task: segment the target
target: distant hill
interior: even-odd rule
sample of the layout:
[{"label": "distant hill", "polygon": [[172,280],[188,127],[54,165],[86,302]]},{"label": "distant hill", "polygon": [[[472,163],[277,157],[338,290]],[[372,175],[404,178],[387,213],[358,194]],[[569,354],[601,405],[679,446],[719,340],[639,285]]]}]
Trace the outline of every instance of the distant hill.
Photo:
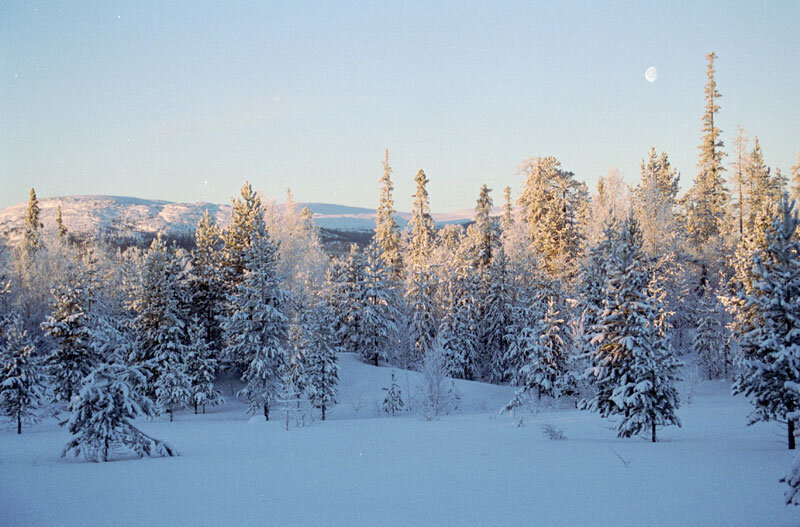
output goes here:
[{"label": "distant hill", "polygon": [[[130,197],[85,195],[50,198],[40,198],[41,219],[45,232],[54,232],[57,207],[61,205],[64,224],[74,237],[98,237],[109,240],[149,240],[158,233],[174,238],[187,238],[192,235],[197,224],[207,209],[222,227],[230,222],[231,206],[208,203],[179,203]],[[368,233],[374,229],[375,209],[324,203],[297,203],[298,209],[308,206],[312,211],[315,222],[323,231],[323,240],[368,239]],[[0,210],[0,235],[6,238],[13,246],[20,237],[28,201]],[[471,221],[473,210],[432,215],[438,225],[453,223],[467,223]],[[396,217],[401,229],[406,227],[412,215],[407,212],[397,212]]]}]

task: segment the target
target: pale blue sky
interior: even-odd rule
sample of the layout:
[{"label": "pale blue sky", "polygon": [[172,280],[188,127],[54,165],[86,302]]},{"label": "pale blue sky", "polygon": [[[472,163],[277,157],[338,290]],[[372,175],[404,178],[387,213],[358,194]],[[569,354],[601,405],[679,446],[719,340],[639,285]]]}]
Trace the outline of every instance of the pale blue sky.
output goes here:
[{"label": "pale blue sky", "polygon": [[[4,2],[0,5],[0,208],[26,199],[32,185],[41,196],[105,194],[183,201],[227,202],[245,179],[281,201],[288,185],[299,200],[375,207],[384,148],[390,148],[398,209],[409,210],[415,172],[422,167],[429,176],[432,209],[442,211],[474,207],[480,184],[489,183],[499,204],[502,187],[509,184],[517,195],[522,181],[514,172],[525,157],[552,154],[593,188],[598,176],[617,166],[630,184],[637,181],[640,161],[651,145],[667,151],[686,185],[694,178],[704,99],[706,52],[716,50],[721,109],[718,119],[728,148],[738,125],[759,136],[769,164],[788,172],[800,153],[800,2],[599,2],[160,2]],[[658,69],[658,81],[648,84],[643,74],[650,65]]]}]

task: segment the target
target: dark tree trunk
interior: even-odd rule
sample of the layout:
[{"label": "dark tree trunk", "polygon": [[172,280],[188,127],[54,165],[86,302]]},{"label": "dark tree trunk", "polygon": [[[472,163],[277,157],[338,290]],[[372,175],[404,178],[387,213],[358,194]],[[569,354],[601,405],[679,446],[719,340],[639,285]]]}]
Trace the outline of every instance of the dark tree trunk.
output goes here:
[{"label": "dark tree trunk", "polygon": [[795,425],[794,420],[789,419],[787,423],[788,435],[788,448],[793,451],[796,447],[795,438]]},{"label": "dark tree trunk", "polygon": [[173,422],[174,413],[173,410],[170,409],[169,412],[170,418],[170,422]]},{"label": "dark tree trunk", "polygon": [[651,424],[651,440],[653,443],[657,442],[656,435],[656,426],[655,419]]},{"label": "dark tree trunk", "polygon": [[197,414],[198,414],[198,403],[196,399],[194,402],[194,413]]},{"label": "dark tree trunk", "polygon": [[267,421],[269,421],[269,409],[268,404],[266,401],[263,406],[264,414],[266,422]]},{"label": "dark tree trunk", "polygon": [[321,407],[322,415],[321,419],[323,422],[326,418],[326,405],[323,403]]},{"label": "dark tree trunk", "polygon": [[374,365],[376,366],[380,365],[379,364],[378,354],[376,352],[374,355]]},{"label": "dark tree trunk", "polygon": [[17,434],[20,435],[21,433],[21,412],[18,411],[17,414]]}]

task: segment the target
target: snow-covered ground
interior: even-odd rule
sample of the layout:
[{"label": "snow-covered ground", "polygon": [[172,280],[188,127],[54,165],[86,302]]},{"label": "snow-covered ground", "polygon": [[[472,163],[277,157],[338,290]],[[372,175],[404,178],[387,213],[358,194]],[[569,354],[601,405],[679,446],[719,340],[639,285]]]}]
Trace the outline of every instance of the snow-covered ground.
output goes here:
[{"label": "snow-covered ground", "polygon": [[[591,413],[576,411],[568,401],[507,417],[497,412],[511,397],[512,388],[456,380],[461,402],[457,413],[428,422],[413,414],[389,419],[378,412],[392,369],[367,366],[346,353],[340,360],[342,382],[340,402],[330,413],[330,420],[286,431],[282,420],[268,422],[244,414],[244,404],[230,397],[230,382],[221,383],[229,403],[205,415],[179,414],[172,424],[165,418],[139,422],[142,429],[179,449],[179,458],[134,458],[99,464],[58,456],[70,436],[51,419],[26,429],[19,437],[9,424],[0,429],[0,526],[146,525],[150,526],[381,525],[653,525],[787,526],[800,524],[800,510],[783,504],[784,485],[777,480],[788,470],[792,453],[786,450],[782,429],[770,423],[746,427],[747,401],[730,396],[726,382],[705,382],[692,386],[692,401],[678,411],[684,427],[660,430],[662,441],[654,445],[640,438],[616,439],[612,423]],[[397,379],[406,399],[418,381],[417,374],[397,370]],[[563,429],[566,440],[549,440],[541,430],[545,422]]]}]

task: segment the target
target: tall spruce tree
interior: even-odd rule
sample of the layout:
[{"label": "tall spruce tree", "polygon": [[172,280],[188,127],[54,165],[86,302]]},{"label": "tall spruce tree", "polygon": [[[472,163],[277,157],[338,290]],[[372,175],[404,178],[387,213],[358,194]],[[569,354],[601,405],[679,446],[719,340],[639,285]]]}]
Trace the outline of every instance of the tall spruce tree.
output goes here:
[{"label": "tall spruce tree", "polygon": [[204,339],[211,348],[211,352],[218,352],[222,347],[220,323],[221,318],[224,314],[226,295],[222,273],[223,269],[223,242],[220,230],[207,209],[195,229],[195,248],[192,253],[192,267],[189,279],[191,292],[191,313],[196,316],[204,332]]},{"label": "tall spruce tree", "polygon": [[392,273],[399,277],[401,272],[400,237],[398,226],[394,216],[395,212],[392,194],[394,188],[391,178],[392,169],[389,164],[389,153],[387,147],[383,167],[383,174],[380,179],[381,185],[381,193],[376,215],[375,240],[380,247],[382,257],[388,268],[392,270]]},{"label": "tall spruce tree", "polygon": [[484,315],[481,325],[481,341],[484,347],[484,355],[488,364],[488,378],[494,382],[502,382],[506,369],[502,361],[508,349],[508,335],[512,322],[512,308],[514,301],[514,287],[510,261],[501,245],[494,254],[488,273],[488,285],[483,303]]},{"label": "tall spruce tree", "polygon": [[40,218],[40,208],[38,199],[34,189],[31,188],[23,229],[22,240],[20,249],[22,253],[22,259],[26,264],[30,263],[33,256],[40,249],[42,244],[41,235],[42,224]]},{"label": "tall spruce tree", "polygon": [[508,231],[514,223],[513,208],[513,204],[511,196],[511,189],[509,185],[504,188],[504,192],[503,213],[501,219],[501,225],[503,232]]},{"label": "tall spruce tree", "polygon": [[427,265],[428,259],[433,248],[434,238],[434,223],[430,213],[429,197],[426,186],[429,181],[423,170],[419,170],[414,179],[416,186],[411,219],[409,223],[410,230],[408,242],[408,264],[416,268]]},{"label": "tall spruce tree", "polygon": [[484,183],[481,187],[475,211],[475,222],[479,235],[477,251],[477,262],[478,266],[484,268],[488,266],[491,262],[494,243],[494,235],[491,217],[491,211],[493,204],[490,194],[491,190]]},{"label": "tall spruce tree", "polygon": [[732,164],[734,170],[732,177],[737,196],[735,209],[737,217],[737,223],[739,239],[742,238],[744,231],[744,219],[747,212],[747,208],[745,200],[745,194],[748,184],[745,168],[748,155],[746,151],[748,139],[744,130],[741,126],[737,126],[737,135],[734,139],[733,142],[736,153],[736,159]]},{"label": "tall spruce tree", "polygon": [[66,227],[63,222],[62,213],[62,208],[59,202],[57,209],[56,223],[58,239],[63,242],[68,241],[68,232]]},{"label": "tall spruce tree", "polygon": [[752,151],[747,158],[744,169],[746,180],[748,184],[748,215],[745,221],[745,230],[752,232],[759,227],[759,220],[763,220],[762,213],[766,213],[766,217],[772,217],[780,199],[780,191],[775,177],[771,175],[770,170],[766,165],[762,149],[758,137],[756,137]]},{"label": "tall spruce tree", "polygon": [[687,194],[686,201],[686,228],[688,236],[694,247],[700,250],[710,243],[713,243],[722,232],[728,193],[723,176],[724,168],[721,161],[726,154],[723,150],[724,144],[720,138],[721,131],[716,124],[715,117],[720,108],[718,101],[720,97],[714,76],[714,61],[717,55],[712,52],[707,55],[707,82],[705,88],[705,111],[703,115],[703,138],[699,147],[700,154],[697,166],[699,171],[693,186]]},{"label": "tall spruce tree", "polygon": [[363,317],[362,308],[367,296],[366,290],[367,282],[364,275],[366,267],[365,256],[356,244],[351,244],[350,250],[341,268],[340,285],[339,290],[342,295],[339,299],[341,311],[341,316],[339,320],[338,337],[345,350],[361,354],[361,347],[360,332]]},{"label": "tall spruce tree", "polygon": [[477,367],[479,346],[478,319],[478,291],[477,272],[473,267],[462,263],[449,271],[446,283],[442,284],[445,290],[446,301],[438,331],[444,363],[449,376],[470,380],[474,378]]},{"label": "tall spruce tree", "polygon": [[287,330],[287,319],[284,313],[285,298],[277,278],[276,267],[277,249],[260,221],[252,232],[245,254],[243,283],[238,286],[237,293],[228,298],[233,308],[222,324],[223,334],[226,345],[224,353],[232,363],[237,364],[244,372],[242,376],[245,386],[239,393],[249,401],[249,411],[254,413],[263,411],[265,419],[269,421],[269,409],[280,388],[280,376],[286,355],[285,346]]},{"label": "tall spruce tree", "polygon": [[734,393],[744,393],[755,407],[750,416],[750,422],[777,420],[787,423],[789,449],[795,449],[796,412],[800,409],[800,393],[790,387],[800,381],[800,246],[797,236],[799,219],[792,203],[785,194],[771,228],[767,231],[765,248],[755,251],[752,257],[754,281],[752,291],[741,293],[746,307],[754,317],[737,329],[742,355],[740,363],[741,373],[736,377],[733,387]]},{"label": "tall spruce tree", "polygon": [[[148,368],[154,373],[148,379],[146,395],[155,400],[157,387],[162,386],[162,394],[164,389],[160,379],[163,374],[168,373],[170,377],[169,381],[165,377],[164,382],[171,382],[175,379],[172,375],[180,375],[179,370],[183,362],[182,355],[185,333],[184,313],[180,309],[180,291],[178,283],[178,270],[174,256],[167,248],[160,236],[154,239],[144,257],[141,280],[136,289],[133,304],[134,317],[131,324],[136,345],[129,360],[132,364]],[[185,380],[185,375],[178,380]]]},{"label": "tall spruce tree", "polygon": [[240,190],[240,197],[232,199],[232,217],[230,226],[226,229],[223,235],[224,245],[224,257],[225,271],[224,275],[229,294],[235,294],[238,286],[242,283],[246,260],[246,253],[252,242],[253,234],[264,221],[264,206],[262,200],[249,183],[245,182]]}]

